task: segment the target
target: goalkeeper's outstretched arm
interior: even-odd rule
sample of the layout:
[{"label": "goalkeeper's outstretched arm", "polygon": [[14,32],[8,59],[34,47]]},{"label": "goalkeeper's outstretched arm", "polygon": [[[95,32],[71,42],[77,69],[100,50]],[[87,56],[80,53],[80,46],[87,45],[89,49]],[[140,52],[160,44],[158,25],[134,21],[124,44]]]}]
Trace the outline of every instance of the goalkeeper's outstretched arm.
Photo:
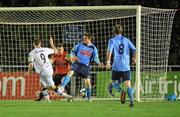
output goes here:
[{"label": "goalkeeper's outstretched arm", "polygon": [[56,54],[58,52],[56,47],[54,45],[53,38],[51,37],[50,36],[49,43],[52,49],[54,49],[54,53]]}]

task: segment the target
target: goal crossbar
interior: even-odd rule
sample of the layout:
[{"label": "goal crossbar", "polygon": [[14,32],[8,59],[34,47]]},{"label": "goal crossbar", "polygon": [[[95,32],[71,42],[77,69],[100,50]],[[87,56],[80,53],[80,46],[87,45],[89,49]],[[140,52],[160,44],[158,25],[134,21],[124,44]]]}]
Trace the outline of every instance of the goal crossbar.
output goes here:
[{"label": "goal crossbar", "polygon": [[54,11],[59,10],[57,11],[72,10],[70,11],[75,10],[106,10],[121,9],[136,9],[141,5],[126,5],[122,6],[76,6],[60,7],[4,7],[2,8],[1,6],[0,11]]}]

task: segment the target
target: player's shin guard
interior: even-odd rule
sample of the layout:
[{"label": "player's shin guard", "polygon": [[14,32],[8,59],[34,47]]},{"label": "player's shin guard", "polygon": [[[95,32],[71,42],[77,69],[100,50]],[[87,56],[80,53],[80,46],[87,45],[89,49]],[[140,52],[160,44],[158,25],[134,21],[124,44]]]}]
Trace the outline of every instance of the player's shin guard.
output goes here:
[{"label": "player's shin guard", "polygon": [[112,86],[114,87],[117,92],[121,92],[121,89],[118,82],[112,82]]},{"label": "player's shin guard", "polygon": [[130,87],[128,87],[127,90],[128,95],[130,103],[130,104],[133,103],[133,89]]},{"label": "player's shin guard", "polygon": [[61,86],[64,87],[69,83],[70,79],[71,78],[67,75],[64,77],[63,77]]},{"label": "player's shin guard", "polygon": [[89,101],[91,98],[91,88],[86,88],[86,97]]}]

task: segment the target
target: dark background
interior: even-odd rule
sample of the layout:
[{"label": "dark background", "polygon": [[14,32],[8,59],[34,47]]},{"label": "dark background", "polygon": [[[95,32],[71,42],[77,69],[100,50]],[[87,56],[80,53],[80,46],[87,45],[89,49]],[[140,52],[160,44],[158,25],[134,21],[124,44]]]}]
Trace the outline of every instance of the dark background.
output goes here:
[{"label": "dark background", "polygon": [[[147,7],[163,8],[170,9],[178,9],[180,8],[180,0],[110,0],[112,1],[108,0],[0,0],[0,7],[28,7],[47,6],[94,6],[113,5],[141,5]],[[176,13],[174,21],[172,34],[170,50],[169,61],[169,65],[180,65],[180,24],[180,10],[178,10]]]}]

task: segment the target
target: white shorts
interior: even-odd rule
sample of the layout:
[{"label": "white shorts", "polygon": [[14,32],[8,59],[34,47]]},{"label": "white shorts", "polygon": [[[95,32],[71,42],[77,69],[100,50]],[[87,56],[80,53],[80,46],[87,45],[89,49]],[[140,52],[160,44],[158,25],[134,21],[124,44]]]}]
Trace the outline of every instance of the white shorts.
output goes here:
[{"label": "white shorts", "polygon": [[45,87],[54,86],[54,82],[51,74],[51,76],[44,75],[40,75],[40,81],[44,88]]},{"label": "white shorts", "polygon": [[52,76],[53,74],[53,69],[51,65],[47,65],[49,66],[45,66],[41,68],[40,75],[48,76]]}]

